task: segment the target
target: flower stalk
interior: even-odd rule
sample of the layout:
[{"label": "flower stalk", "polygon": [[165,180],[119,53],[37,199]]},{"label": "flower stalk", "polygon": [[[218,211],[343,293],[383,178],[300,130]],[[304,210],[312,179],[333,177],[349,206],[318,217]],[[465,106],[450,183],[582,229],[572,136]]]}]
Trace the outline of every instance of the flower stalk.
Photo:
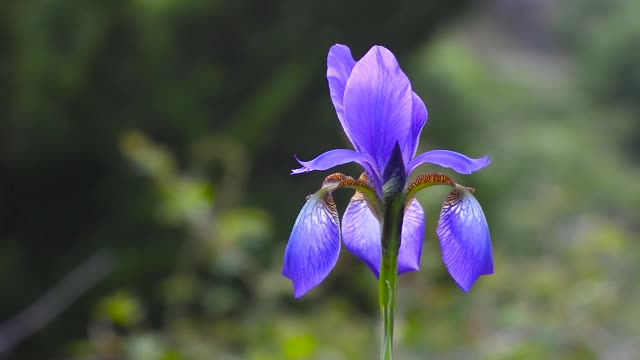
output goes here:
[{"label": "flower stalk", "polygon": [[403,219],[405,204],[405,195],[401,193],[385,203],[383,219],[381,226],[381,236],[382,252],[379,282],[379,298],[382,323],[381,360],[392,360],[393,356],[393,348],[394,316],[397,297],[397,279],[398,275],[397,268],[398,257],[401,241],[401,236]]}]

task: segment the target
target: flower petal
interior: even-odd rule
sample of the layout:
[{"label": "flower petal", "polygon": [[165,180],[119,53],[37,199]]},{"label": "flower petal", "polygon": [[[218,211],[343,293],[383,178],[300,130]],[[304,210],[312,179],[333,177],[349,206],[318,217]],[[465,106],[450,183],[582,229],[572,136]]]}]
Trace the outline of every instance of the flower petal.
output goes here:
[{"label": "flower petal", "polygon": [[303,168],[293,169],[291,174],[298,174],[316,170],[326,170],[336,166],[351,162],[355,162],[359,163],[365,167],[370,158],[365,154],[359,153],[355,151],[347,149],[333,149],[322,154],[310,161],[300,161],[296,156],[296,159]]},{"label": "flower petal", "polygon": [[322,188],[308,199],[297,218],[292,231],[285,251],[282,275],[292,280],[295,298],[299,298],[311,289],[323,281],[335,265],[338,258],[340,247],[340,234],[338,213],[330,192]]},{"label": "flower petal", "polygon": [[398,143],[401,149],[405,149],[411,130],[412,96],[410,81],[400,68],[393,54],[386,48],[379,46],[374,46],[356,63],[346,84],[343,102],[345,119],[343,126],[358,151],[368,153],[375,161],[375,166],[378,173],[382,173],[395,144]]},{"label": "flower petal", "polygon": [[[344,113],[343,100],[346,84],[352,70],[356,63],[353,58],[350,50],[347,46],[339,44],[335,44],[329,51],[327,58],[327,77],[331,98],[335,108],[339,121],[345,129]],[[351,138],[348,133],[346,134],[351,141]],[[354,146],[357,150],[358,148],[354,142]]]},{"label": "flower petal", "polygon": [[437,229],[437,234],[440,240],[443,260],[449,272],[458,285],[463,291],[467,292],[480,275],[493,274],[493,265],[489,229],[483,212],[479,204],[469,190],[457,184],[455,189],[451,192],[444,202]]},{"label": "flower petal", "polygon": [[[380,223],[370,210],[362,194],[357,192],[352,198],[343,217],[342,224],[342,234],[345,247],[368,266],[375,276],[378,277],[381,259],[381,246]],[[415,271],[419,269],[424,233],[424,213],[418,202],[414,199],[404,215],[400,249],[398,257],[398,273],[400,274],[411,271]]]},{"label": "flower petal", "polygon": [[405,164],[408,164],[415,154],[419,143],[420,134],[427,120],[428,115],[426,107],[424,103],[418,95],[414,92],[412,95],[412,117],[411,134],[403,150],[403,153]]},{"label": "flower petal", "polygon": [[406,272],[419,270],[421,256],[424,237],[425,227],[424,211],[417,200],[413,199],[411,202],[404,215],[401,239],[401,244],[398,259],[398,273],[401,274]]},{"label": "flower petal", "polygon": [[444,167],[450,168],[461,174],[468,174],[481,169],[489,165],[491,161],[487,155],[481,158],[470,158],[462,154],[453,151],[443,150],[433,150],[421,154],[412,159],[407,167],[408,173],[412,172],[419,165],[426,162],[435,164]]},{"label": "flower petal", "polygon": [[342,236],[345,247],[354,255],[364,262],[371,270],[377,278],[379,274],[381,251],[380,223],[371,211],[362,193],[356,192],[347,207],[343,216],[342,223]]}]

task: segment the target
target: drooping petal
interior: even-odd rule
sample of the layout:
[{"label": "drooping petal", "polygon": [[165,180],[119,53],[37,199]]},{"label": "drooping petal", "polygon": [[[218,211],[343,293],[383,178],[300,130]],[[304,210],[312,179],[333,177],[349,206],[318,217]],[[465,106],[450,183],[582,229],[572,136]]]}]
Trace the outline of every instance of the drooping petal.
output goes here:
[{"label": "drooping petal", "polygon": [[377,277],[379,274],[381,252],[380,223],[371,211],[362,193],[356,192],[347,207],[342,220],[342,236],[345,247],[354,255],[365,263]]},{"label": "drooping petal", "polygon": [[419,270],[421,256],[424,237],[425,225],[424,212],[418,201],[413,199],[410,204],[404,215],[401,239],[401,244],[398,259],[398,273],[401,274],[406,272]]},{"label": "drooping petal", "polygon": [[362,165],[367,164],[370,158],[365,154],[347,149],[333,149],[322,154],[310,161],[300,161],[296,156],[296,159],[302,167],[297,169],[293,169],[291,174],[298,174],[316,170],[326,170],[336,166],[351,162],[356,162],[362,164]]},{"label": "drooping petal", "polygon": [[[353,58],[350,50],[346,45],[336,44],[329,51],[327,58],[327,77],[331,98],[335,108],[339,121],[345,129],[343,100],[346,84],[352,70],[356,63]],[[347,131],[347,136],[352,142],[357,150],[359,149],[356,143],[354,143]]]},{"label": "drooping petal", "polygon": [[462,154],[453,151],[443,150],[433,150],[420,154],[411,160],[407,168],[408,174],[421,164],[426,162],[435,164],[444,167],[450,168],[461,174],[468,174],[481,169],[489,165],[491,161],[487,155],[481,158],[470,158]]},{"label": "drooping petal", "polygon": [[[343,217],[342,224],[342,234],[345,247],[368,266],[375,276],[379,276],[381,257],[381,250],[380,223],[370,210],[364,198],[361,193],[356,193],[351,200]],[[400,249],[398,257],[398,273],[400,274],[411,271],[415,271],[419,269],[424,233],[424,213],[418,202],[414,198],[404,215]]]},{"label": "drooping petal", "polygon": [[347,82],[343,100],[345,120],[343,124],[344,129],[358,150],[367,153],[374,159],[378,173],[382,173],[394,146],[397,142],[401,149],[405,149],[411,130],[412,98],[412,92],[409,80],[400,68],[393,54],[386,48],[379,46],[374,46],[356,63]]},{"label": "drooping petal", "polygon": [[303,207],[296,220],[285,251],[282,275],[292,280],[295,298],[299,298],[311,289],[323,281],[335,265],[338,258],[340,247],[340,234],[338,213],[334,202],[329,191],[321,189],[309,198]]},{"label": "drooping petal", "polygon": [[418,95],[414,92],[412,95],[412,117],[411,134],[403,150],[403,156],[406,164],[408,164],[415,154],[419,143],[420,134],[427,120],[428,115],[426,107],[424,103]]},{"label": "drooping petal", "polygon": [[493,273],[493,265],[489,229],[483,212],[480,205],[470,191],[457,184],[455,189],[451,192],[444,202],[437,229],[437,234],[440,240],[443,260],[450,274],[463,291],[467,292],[479,276]]}]

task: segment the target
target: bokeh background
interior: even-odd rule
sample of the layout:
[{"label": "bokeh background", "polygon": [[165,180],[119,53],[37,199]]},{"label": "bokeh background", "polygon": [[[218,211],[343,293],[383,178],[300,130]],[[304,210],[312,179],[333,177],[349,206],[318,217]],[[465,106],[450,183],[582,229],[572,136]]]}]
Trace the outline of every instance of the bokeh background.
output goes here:
[{"label": "bokeh background", "polygon": [[[396,345],[398,359],[640,359],[640,21],[640,2],[620,0],[551,1],[547,0],[436,1],[358,1],[90,0],[4,0],[0,13],[0,357],[7,359],[252,359],[376,359],[379,339],[376,279],[346,250],[326,282],[298,301],[293,300],[289,282],[279,274],[288,234],[306,195],[315,191],[328,172],[289,176],[295,154],[306,160],[328,149],[348,146],[330,102],[325,76],[327,51],[334,42],[348,44],[357,59],[374,43],[392,49],[430,112],[419,150],[445,148],[477,157],[488,153],[493,159],[491,166],[471,176],[452,175],[458,182],[475,187],[492,231],[496,275],[481,278],[469,294],[462,293],[448,276],[440,258],[435,226],[446,189],[427,190],[419,196],[428,216],[421,272],[401,276]],[[338,170],[357,177],[359,168],[345,165]],[[337,201],[343,210],[349,194],[340,194]],[[444,171],[424,165],[423,171]]]}]

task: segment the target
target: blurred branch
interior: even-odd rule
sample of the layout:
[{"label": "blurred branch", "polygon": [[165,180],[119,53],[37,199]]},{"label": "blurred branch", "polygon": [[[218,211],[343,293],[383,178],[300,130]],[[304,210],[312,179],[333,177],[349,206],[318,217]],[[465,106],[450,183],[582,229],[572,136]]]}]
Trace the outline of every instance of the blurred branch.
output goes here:
[{"label": "blurred branch", "polygon": [[109,275],[114,270],[114,259],[110,254],[104,251],[99,251],[64,277],[60,282],[30,306],[12,318],[0,324],[0,358],[6,356],[16,345],[44,327],[68,307],[83,294]]}]

